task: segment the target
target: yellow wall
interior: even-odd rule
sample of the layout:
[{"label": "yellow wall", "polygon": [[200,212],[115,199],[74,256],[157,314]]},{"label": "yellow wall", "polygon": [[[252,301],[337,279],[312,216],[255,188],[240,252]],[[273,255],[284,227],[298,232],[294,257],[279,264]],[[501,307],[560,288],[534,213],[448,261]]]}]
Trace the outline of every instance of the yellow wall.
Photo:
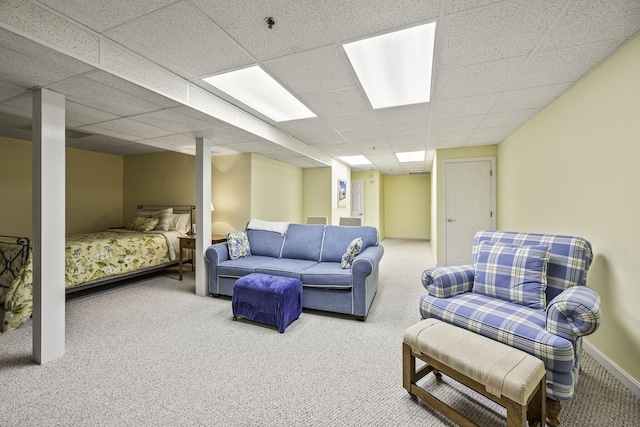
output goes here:
[{"label": "yellow wall", "polygon": [[[436,217],[431,221],[435,226],[435,238],[431,242],[436,264],[444,259],[444,246],[442,241],[437,237],[443,235],[443,213],[444,193],[443,195],[444,180],[442,175],[444,172],[444,161],[452,159],[490,157],[497,157],[497,145],[485,146],[445,149],[436,150],[436,156],[434,160],[434,164],[435,168],[432,168],[432,175],[434,175],[434,185],[431,190],[435,192],[436,205],[431,213]],[[499,176],[499,166],[495,172],[496,176]]]},{"label": "yellow wall", "polygon": [[364,225],[374,226],[379,230],[380,238],[383,238],[384,225],[382,222],[382,211],[384,207],[382,202],[383,198],[383,177],[379,171],[370,171],[368,172],[353,172],[351,175],[351,180],[363,180],[364,186]]},{"label": "yellow wall", "polygon": [[123,225],[127,225],[139,205],[193,205],[195,201],[195,161],[193,156],[174,152],[162,152],[146,154],[124,156],[124,208]]},{"label": "yellow wall", "polygon": [[[350,167],[333,159],[332,164],[332,172],[331,179],[333,188],[331,201],[332,211],[331,217],[329,219],[330,224],[338,225],[340,217],[349,217],[351,214],[351,171]],[[338,179],[346,180],[347,186],[347,191],[345,207],[339,208],[337,204],[338,202],[337,194],[338,190]]]},{"label": "yellow wall", "polygon": [[330,223],[332,216],[332,192],[333,188],[331,180],[331,174],[332,172],[330,167],[320,167],[316,168],[307,168],[303,169],[303,218],[305,223],[308,216],[326,216]]},{"label": "yellow wall", "polygon": [[[123,157],[68,148],[66,152],[66,235],[100,231],[112,226],[118,226],[122,224],[123,201],[122,185],[123,181]],[[3,209],[0,209],[0,234],[32,237],[32,142],[0,137],[0,198],[3,202]]]},{"label": "yellow wall", "polygon": [[594,252],[594,260],[588,274],[588,286],[597,291],[602,298],[604,318],[600,329],[586,339],[601,352],[636,380],[640,382],[640,287],[638,283],[638,247],[640,240],[640,199],[637,194],[637,187],[640,182],[640,120],[638,103],[640,98],[640,37],[637,37],[498,146],[498,155],[498,191],[499,229],[580,235],[590,241]]},{"label": "yellow wall", "polygon": [[212,201],[215,210],[212,214],[212,234],[223,234],[244,229],[251,218],[251,167],[252,159],[251,154],[240,154],[236,155],[216,156],[212,158]]},{"label": "yellow wall", "polygon": [[387,237],[413,238],[426,239],[430,238],[430,175],[402,175],[396,176],[392,175],[384,177],[384,192],[385,202],[384,206],[385,218],[385,232]]},{"label": "yellow wall", "polygon": [[298,223],[307,222],[303,218],[303,174],[301,168],[255,154],[252,154],[251,173],[251,217],[269,221],[286,221]]}]

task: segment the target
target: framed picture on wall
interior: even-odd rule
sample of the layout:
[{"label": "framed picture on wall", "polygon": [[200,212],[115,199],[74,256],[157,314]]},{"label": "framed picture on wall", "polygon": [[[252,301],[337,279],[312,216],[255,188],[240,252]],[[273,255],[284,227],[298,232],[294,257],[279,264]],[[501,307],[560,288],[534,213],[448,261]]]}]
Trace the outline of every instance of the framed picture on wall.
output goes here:
[{"label": "framed picture on wall", "polygon": [[340,208],[346,207],[346,206],[347,184],[345,180],[339,179],[338,178],[337,195],[337,206]]}]

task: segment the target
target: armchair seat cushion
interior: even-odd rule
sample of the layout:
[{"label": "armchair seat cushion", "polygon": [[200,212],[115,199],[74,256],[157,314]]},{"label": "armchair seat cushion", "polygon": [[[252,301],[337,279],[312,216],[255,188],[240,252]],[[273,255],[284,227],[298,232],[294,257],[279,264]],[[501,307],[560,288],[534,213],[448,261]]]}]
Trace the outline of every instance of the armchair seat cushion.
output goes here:
[{"label": "armchair seat cushion", "polygon": [[546,312],[525,307],[521,305],[475,293],[469,292],[449,298],[440,298],[424,295],[420,302],[420,310],[423,318],[436,318],[469,330],[519,349],[537,357],[543,361],[546,369],[556,372],[571,372],[575,364],[575,351],[573,343],[566,339],[550,333],[545,330]]}]

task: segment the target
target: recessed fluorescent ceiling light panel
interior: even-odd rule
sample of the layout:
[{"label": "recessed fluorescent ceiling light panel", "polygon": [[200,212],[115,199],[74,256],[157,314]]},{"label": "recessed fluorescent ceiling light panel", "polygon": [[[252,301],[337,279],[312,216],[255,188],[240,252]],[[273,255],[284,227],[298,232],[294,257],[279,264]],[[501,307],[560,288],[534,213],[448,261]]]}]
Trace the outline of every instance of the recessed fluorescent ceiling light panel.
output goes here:
[{"label": "recessed fluorescent ceiling light panel", "polygon": [[407,152],[395,153],[397,158],[399,162],[417,162],[424,161],[425,159],[425,151],[414,151],[412,152]]},{"label": "recessed fluorescent ceiling light panel", "polygon": [[317,116],[276,81],[259,66],[254,66],[205,78],[203,80],[248,106],[277,122],[314,117]]},{"label": "recessed fluorescent ceiling light panel", "polygon": [[361,40],[343,45],[347,55],[373,108],[381,108],[426,102],[430,102],[430,90],[431,86],[435,29],[437,23],[434,22],[418,26]]},{"label": "recessed fluorescent ceiling light panel", "polygon": [[355,156],[341,156],[340,159],[352,166],[363,165],[367,165],[372,163],[364,156],[362,155],[357,155]]}]

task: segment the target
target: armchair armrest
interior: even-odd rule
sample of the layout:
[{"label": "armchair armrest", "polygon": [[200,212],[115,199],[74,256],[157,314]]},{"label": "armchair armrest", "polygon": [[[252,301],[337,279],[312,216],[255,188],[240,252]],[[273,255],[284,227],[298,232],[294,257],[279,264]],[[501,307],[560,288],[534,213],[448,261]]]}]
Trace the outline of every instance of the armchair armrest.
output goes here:
[{"label": "armchair armrest", "polygon": [[568,339],[574,341],[579,337],[591,334],[597,330],[601,321],[601,301],[599,296],[595,291],[585,286],[577,285],[567,289],[550,301],[547,307],[546,330],[551,333]]},{"label": "armchair armrest", "polygon": [[430,295],[439,298],[448,298],[463,293],[471,291],[474,283],[474,270],[473,265],[463,265],[459,266],[454,266],[438,267],[425,270],[422,275],[422,283]]}]

